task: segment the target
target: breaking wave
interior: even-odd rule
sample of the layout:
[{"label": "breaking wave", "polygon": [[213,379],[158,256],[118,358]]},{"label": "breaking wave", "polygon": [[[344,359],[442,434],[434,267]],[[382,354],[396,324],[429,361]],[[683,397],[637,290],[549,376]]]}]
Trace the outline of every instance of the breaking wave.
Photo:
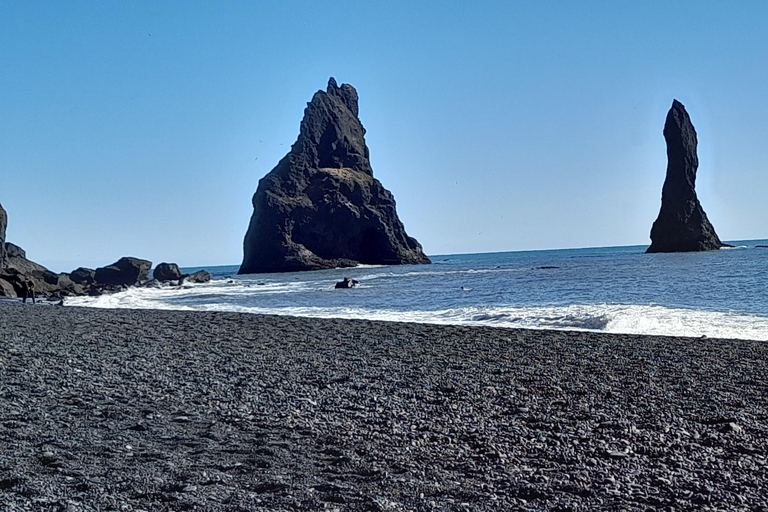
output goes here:
[{"label": "breaking wave", "polygon": [[224,287],[220,279],[210,283],[157,289],[134,288],[122,293],[97,297],[80,297],[67,299],[66,305],[106,308],[157,309],[242,312],[246,313],[375,320],[458,325],[487,326],[516,328],[596,331],[615,333],[768,340],[768,317],[734,312],[708,311],[652,305],[628,305],[606,304],[548,306],[476,306],[432,310],[424,309],[405,310],[348,305],[322,305],[323,298],[317,299],[314,305],[285,305],[277,307],[260,304],[260,299],[268,295],[304,292],[325,292],[327,287],[311,281],[277,285],[234,282]]}]

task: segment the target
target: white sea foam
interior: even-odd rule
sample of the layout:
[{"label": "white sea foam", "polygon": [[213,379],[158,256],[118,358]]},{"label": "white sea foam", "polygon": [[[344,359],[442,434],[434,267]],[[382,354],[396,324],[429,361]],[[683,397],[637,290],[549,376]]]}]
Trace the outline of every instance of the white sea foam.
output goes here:
[{"label": "white sea foam", "polygon": [[279,282],[259,284],[240,281],[229,282],[219,280],[209,283],[180,287],[134,288],[122,293],[97,297],[67,298],[66,305],[108,308],[165,309],[245,312],[260,314],[277,314],[310,317],[328,317],[461,325],[477,325],[542,329],[586,330],[616,333],[684,336],[768,340],[768,317],[724,311],[709,311],[651,305],[632,305],[598,304],[557,306],[495,307],[478,306],[435,310],[400,310],[381,308],[376,309],[356,306],[292,306],[270,307],[260,304],[259,296],[300,291],[331,291],[327,281]]}]

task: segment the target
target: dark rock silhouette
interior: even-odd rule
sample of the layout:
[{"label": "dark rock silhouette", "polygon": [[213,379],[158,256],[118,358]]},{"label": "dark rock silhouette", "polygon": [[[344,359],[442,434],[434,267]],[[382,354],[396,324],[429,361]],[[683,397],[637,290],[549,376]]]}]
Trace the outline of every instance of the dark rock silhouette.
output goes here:
[{"label": "dark rock silhouette", "polygon": [[82,267],[80,267],[70,273],[69,276],[72,281],[78,284],[85,285],[89,285],[95,283],[95,270]]},{"label": "dark rock silhouette", "polygon": [[147,280],[148,274],[151,268],[151,262],[146,260],[130,257],[124,257],[112,264],[106,267],[97,268],[95,272],[95,279],[98,284],[103,285],[119,285],[132,286],[140,282]]},{"label": "dark rock silhouette", "polygon": [[153,277],[159,281],[166,281],[177,280],[181,278],[182,274],[177,264],[173,263],[161,263],[156,266],[153,272]]},{"label": "dark rock silhouette", "polygon": [[358,94],[350,84],[338,85],[331,77],[326,91],[317,91],[305,110],[298,138],[287,155],[260,182],[253,199],[254,210],[244,242],[244,258],[239,274],[267,272],[297,271],[354,266],[358,264],[405,264],[430,262],[418,242],[407,234],[397,215],[393,195],[374,178],[364,137],[365,131],[358,117]]},{"label": "dark rock silhouette", "polygon": [[359,281],[345,277],[342,281],[336,283],[335,285],[335,289],[346,289],[356,287],[359,283]]},{"label": "dark rock silhouette", "polygon": [[5,243],[7,224],[7,214],[3,207],[0,204],[0,270],[4,269],[6,264],[6,247]]},{"label": "dark rock silhouette", "polygon": [[685,107],[675,99],[668,113],[663,133],[667,144],[668,167],[662,193],[662,202],[659,215],[651,230],[651,243],[647,253],[715,250],[725,246],[719,239],[707,217],[697,197],[695,190],[695,182],[698,165],[697,148],[697,135]]}]

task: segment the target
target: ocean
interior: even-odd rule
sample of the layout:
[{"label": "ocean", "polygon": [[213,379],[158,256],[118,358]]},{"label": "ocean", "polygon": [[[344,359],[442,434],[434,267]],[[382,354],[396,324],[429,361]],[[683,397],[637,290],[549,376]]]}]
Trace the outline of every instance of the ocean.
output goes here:
[{"label": "ocean", "polygon": [[[768,340],[768,294],[766,290],[768,259],[768,240],[733,241],[734,248],[694,253],[644,254],[646,246],[635,246],[430,256],[432,265],[372,266],[298,273],[237,275],[238,265],[205,268],[215,276],[210,283],[158,288],[134,288],[122,293],[97,297],[67,298],[67,305],[116,308],[139,308],[237,312],[466,325],[602,331],[616,333],[719,337],[745,339]],[[334,289],[334,284],[346,277],[359,280],[360,286],[350,289]]]}]

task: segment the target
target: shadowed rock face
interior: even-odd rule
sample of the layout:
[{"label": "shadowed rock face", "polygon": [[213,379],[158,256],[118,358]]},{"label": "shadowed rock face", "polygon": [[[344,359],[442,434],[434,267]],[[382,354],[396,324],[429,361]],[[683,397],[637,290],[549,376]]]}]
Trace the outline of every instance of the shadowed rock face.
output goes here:
[{"label": "shadowed rock face", "polygon": [[358,94],[350,84],[339,85],[331,77],[326,91],[317,91],[305,110],[298,138],[288,154],[260,181],[253,199],[254,210],[244,242],[244,259],[238,273],[284,272],[354,266],[358,264],[406,264],[430,262],[415,239],[408,236],[397,215],[393,195],[374,178],[364,137],[365,131],[358,117]]},{"label": "shadowed rock face", "polygon": [[0,204],[0,270],[5,268],[6,262],[6,253],[5,242],[7,223],[7,213]]},{"label": "shadowed rock face", "polygon": [[662,193],[662,202],[659,216],[652,226],[651,235],[652,242],[647,253],[715,250],[724,246],[707,217],[696,195],[695,184],[698,165],[697,148],[697,135],[685,107],[675,99],[667,116],[663,134],[667,144],[668,166]]}]

